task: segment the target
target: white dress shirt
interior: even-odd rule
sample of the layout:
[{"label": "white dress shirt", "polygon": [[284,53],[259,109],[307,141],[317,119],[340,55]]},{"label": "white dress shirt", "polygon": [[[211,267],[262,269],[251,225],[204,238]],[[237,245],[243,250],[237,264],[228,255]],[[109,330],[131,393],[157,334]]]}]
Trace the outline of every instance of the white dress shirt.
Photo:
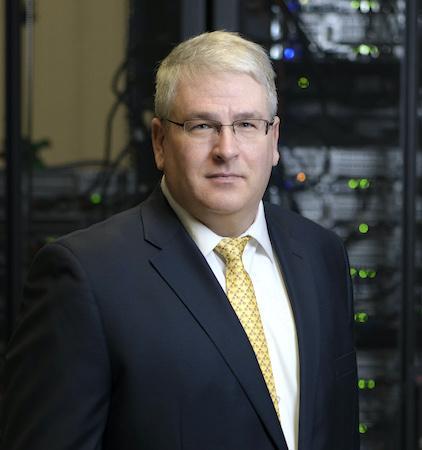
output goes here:
[{"label": "white dress shirt", "polygon": [[[251,278],[253,284],[267,342],[279,404],[281,424],[286,441],[289,450],[297,450],[298,442],[299,398],[299,364],[297,339],[295,323],[293,313],[277,258],[274,255],[269,236],[262,202],[260,202],[254,223],[241,236],[248,235],[252,237],[246,246],[243,255],[244,266]],[[225,269],[224,260],[213,250],[223,237],[219,236],[203,224],[194,218],[176,202],[170,193],[163,177],[161,184],[163,194],[202,253],[221,286],[226,292]]]}]

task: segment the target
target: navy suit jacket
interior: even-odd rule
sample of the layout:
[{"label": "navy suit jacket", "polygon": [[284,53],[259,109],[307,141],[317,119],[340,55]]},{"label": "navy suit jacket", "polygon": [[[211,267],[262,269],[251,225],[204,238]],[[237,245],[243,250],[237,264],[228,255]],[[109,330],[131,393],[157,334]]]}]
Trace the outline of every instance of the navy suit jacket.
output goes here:
[{"label": "navy suit jacket", "polygon": [[[7,353],[4,377],[4,395],[1,449],[13,450],[287,450],[282,430],[251,346],[227,298],[202,255],[158,189],[146,202],[87,229],[73,233],[42,248],[33,263],[26,286],[22,311]],[[358,448],[356,361],[352,336],[353,321],[352,292],[347,259],[342,243],[334,234],[295,214],[267,204],[265,210],[272,244],[280,263],[295,317],[300,357],[300,401],[299,450],[354,450]]]}]

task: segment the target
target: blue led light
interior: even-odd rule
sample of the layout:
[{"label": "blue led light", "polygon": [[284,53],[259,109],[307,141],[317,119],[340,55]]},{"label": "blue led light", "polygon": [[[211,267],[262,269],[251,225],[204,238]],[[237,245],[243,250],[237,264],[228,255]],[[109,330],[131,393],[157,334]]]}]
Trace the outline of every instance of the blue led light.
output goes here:
[{"label": "blue led light", "polygon": [[300,4],[296,1],[298,0],[289,0],[287,4],[288,9],[292,12],[297,12],[300,8]]},{"label": "blue led light", "polygon": [[284,181],[284,188],[288,191],[292,190],[294,187],[294,182],[291,180],[287,180],[289,179],[285,180]]},{"label": "blue led light", "polygon": [[294,58],[295,56],[295,50],[292,48],[286,47],[288,48],[285,48],[283,53],[285,58],[285,59],[290,60]]}]

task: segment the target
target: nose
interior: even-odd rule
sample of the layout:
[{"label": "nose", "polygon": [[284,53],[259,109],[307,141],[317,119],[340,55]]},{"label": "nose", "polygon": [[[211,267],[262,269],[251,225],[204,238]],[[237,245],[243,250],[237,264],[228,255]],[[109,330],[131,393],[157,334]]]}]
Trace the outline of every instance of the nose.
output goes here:
[{"label": "nose", "polygon": [[229,160],[236,157],[238,155],[239,151],[238,143],[235,135],[232,126],[222,126],[219,133],[216,135],[215,140],[213,144],[213,156],[217,159],[225,161]]}]

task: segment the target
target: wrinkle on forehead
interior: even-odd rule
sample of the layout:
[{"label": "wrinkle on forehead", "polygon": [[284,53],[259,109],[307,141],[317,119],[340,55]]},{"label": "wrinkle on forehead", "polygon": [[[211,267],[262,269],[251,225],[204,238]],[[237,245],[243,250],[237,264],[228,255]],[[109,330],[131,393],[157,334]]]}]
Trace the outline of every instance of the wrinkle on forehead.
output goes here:
[{"label": "wrinkle on forehead", "polygon": [[[190,111],[186,118],[183,118],[184,120],[197,119],[220,121],[219,115],[208,111],[196,110],[198,111]],[[233,121],[245,119],[260,119],[264,118],[262,112],[255,110],[244,110],[246,111],[241,111],[232,115],[231,118]]]},{"label": "wrinkle on forehead", "polygon": [[249,75],[233,73],[222,73],[220,74],[206,74],[189,79],[183,79],[179,82],[173,103],[172,112],[178,119],[183,120],[194,118],[201,118],[222,121],[231,121],[246,118],[256,118],[271,119],[265,88]]}]

